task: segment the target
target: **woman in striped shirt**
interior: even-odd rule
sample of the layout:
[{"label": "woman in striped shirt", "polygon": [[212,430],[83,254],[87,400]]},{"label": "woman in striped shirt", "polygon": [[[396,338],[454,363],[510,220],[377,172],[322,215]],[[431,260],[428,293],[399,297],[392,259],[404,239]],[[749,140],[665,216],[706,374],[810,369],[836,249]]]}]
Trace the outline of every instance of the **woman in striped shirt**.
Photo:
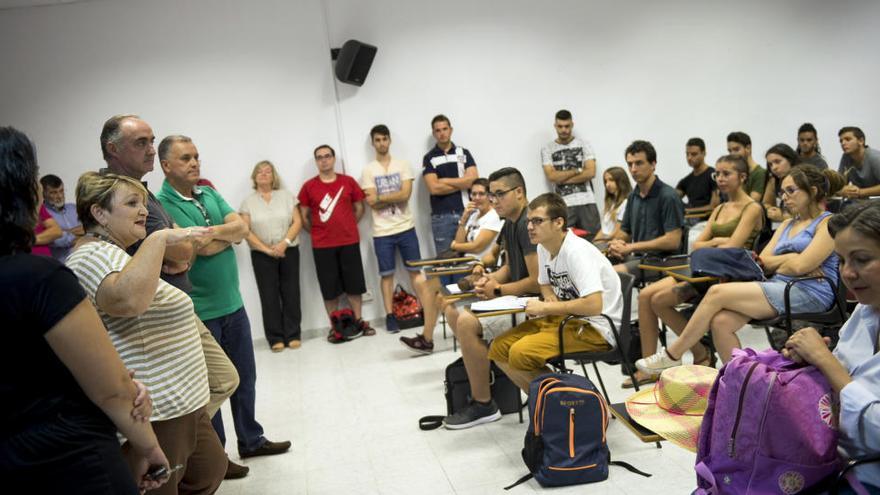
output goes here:
[{"label": "woman in striped shirt", "polygon": [[[86,232],[67,261],[97,309],[122,360],[149,389],[153,402],[152,426],[171,466],[183,466],[157,493],[214,493],[226,472],[227,458],[205,410],[209,395],[206,365],[192,302],[185,293],[159,278],[166,246],[188,241],[209,234],[210,228],[166,229],[157,231],[145,238],[147,192],[139,182],[123,176],[90,172],[80,177],[76,189],[77,211]],[[125,250],[140,239],[144,240],[134,256],[129,256]],[[123,444],[124,455],[130,450]]]}]

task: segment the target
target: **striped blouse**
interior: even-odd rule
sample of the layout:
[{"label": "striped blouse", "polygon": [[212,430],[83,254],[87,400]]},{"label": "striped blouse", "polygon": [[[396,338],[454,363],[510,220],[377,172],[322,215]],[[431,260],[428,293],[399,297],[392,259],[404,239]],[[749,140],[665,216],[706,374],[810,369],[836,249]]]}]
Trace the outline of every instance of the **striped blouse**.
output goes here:
[{"label": "striped blouse", "polygon": [[102,241],[96,241],[82,245],[68,257],[66,264],[77,276],[103,321],[114,345],[126,367],[136,371],[136,378],[146,385],[153,403],[152,421],[168,420],[188,414],[208,403],[209,391],[206,366],[192,301],[184,292],[161,280],[148,310],[137,317],[123,317],[111,316],[98,307],[95,300],[96,291],[104,279],[112,273],[121,271],[132,258],[118,246]]}]

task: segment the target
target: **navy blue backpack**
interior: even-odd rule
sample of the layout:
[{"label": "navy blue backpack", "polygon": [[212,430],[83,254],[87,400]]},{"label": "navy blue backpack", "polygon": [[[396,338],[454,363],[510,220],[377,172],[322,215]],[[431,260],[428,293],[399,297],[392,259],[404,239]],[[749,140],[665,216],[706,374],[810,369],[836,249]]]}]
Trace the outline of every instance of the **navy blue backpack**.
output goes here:
[{"label": "navy blue backpack", "polygon": [[650,477],[645,473],[624,462],[611,461],[605,435],[609,419],[608,408],[604,399],[587,377],[571,374],[550,374],[541,376],[530,382],[529,413],[530,423],[525,436],[522,457],[530,473],[505,489],[510,489],[533,477],[543,486],[561,486],[601,481],[608,478],[608,464],[619,465],[635,473]]}]

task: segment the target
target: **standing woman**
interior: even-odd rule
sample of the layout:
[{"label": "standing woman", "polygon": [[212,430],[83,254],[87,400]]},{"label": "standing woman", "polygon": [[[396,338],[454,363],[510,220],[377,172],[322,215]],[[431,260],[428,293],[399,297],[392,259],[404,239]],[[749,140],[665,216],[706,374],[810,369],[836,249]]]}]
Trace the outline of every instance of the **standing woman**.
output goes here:
[{"label": "standing woman", "polygon": [[632,190],[632,186],[627,173],[622,167],[609,167],[603,174],[603,180],[605,188],[605,192],[603,214],[601,222],[601,231],[593,240],[593,242],[602,241],[608,241],[612,238],[614,233],[618,230],[625,211],[627,199]]},{"label": "standing woman", "polygon": [[[836,396],[835,404],[839,404],[840,446],[850,458],[880,452],[880,352],[880,202],[872,201],[852,205],[830,219],[828,227],[834,240],[835,250],[840,258],[840,275],[859,303],[839,333],[840,339],[833,353],[828,348],[828,343],[812,328],[805,328],[795,333],[786,344],[782,353],[797,361],[804,361],[818,368],[826,377]],[[880,493],[880,464],[873,463],[855,467],[856,478],[873,494]],[[849,490],[840,493],[855,493]]]},{"label": "standing woman", "polygon": [[294,350],[301,346],[301,310],[300,301],[298,236],[302,227],[302,220],[292,193],[280,187],[280,179],[273,164],[265,159],[256,164],[251,175],[254,192],[243,201],[239,213],[251,231],[246,239],[251,249],[251,257],[260,298],[265,336],[273,352],[282,352],[286,346]]},{"label": "standing woman", "polygon": [[791,214],[782,207],[781,183],[799,161],[797,153],[787,144],[780,143],[773,146],[766,152],[765,157],[769,174],[762,202],[766,209],[768,219],[773,222],[779,222],[791,218]]},{"label": "standing woman", "polygon": [[[4,404],[0,411],[0,478],[7,493],[134,494],[160,485],[143,479],[149,466],[169,466],[147,419],[150,414],[149,399],[145,401],[141,410],[132,408],[139,391],[119,357],[98,315],[72,272],[53,258],[35,256],[29,253],[34,241],[40,197],[38,186],[38,169],[33,145],[24,134],[10,127],[1,127],[0,132],[0,318],[3,322],[3,345],[0,349],[0,386]],[[117,429],[129,440],[135,462],[131,470],[123,458],[116,436]]]}]

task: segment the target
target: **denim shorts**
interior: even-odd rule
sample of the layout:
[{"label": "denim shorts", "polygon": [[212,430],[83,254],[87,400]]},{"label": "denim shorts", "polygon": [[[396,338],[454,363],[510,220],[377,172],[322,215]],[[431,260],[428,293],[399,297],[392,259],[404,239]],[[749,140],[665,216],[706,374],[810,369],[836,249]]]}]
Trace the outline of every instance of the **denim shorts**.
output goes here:
[{"label": "denim shorts", "polygon": [[[796,284],[791,287],[789,294],[789,300],[792,313],[816,313],[825,311],[829,308],[826,304],[804,289]],[[785,314],[784,293],[786,285],[786,281],[770,279],[769,281],[758,282],[768,301],[779,316]]]},{"label": "denim shorts", "polygon": [[[373,241],[379,267],[379,272],[380,276],[386,276],[394,273],[396,265],[396,258],[395,253],[398,249],[404,262],[419,260],[421,257],[418,239],[414,228],[400,233],[378,237],[374,237]],[[408,271],[419,271],[420,267],[413,267],[405,266]]]}]

